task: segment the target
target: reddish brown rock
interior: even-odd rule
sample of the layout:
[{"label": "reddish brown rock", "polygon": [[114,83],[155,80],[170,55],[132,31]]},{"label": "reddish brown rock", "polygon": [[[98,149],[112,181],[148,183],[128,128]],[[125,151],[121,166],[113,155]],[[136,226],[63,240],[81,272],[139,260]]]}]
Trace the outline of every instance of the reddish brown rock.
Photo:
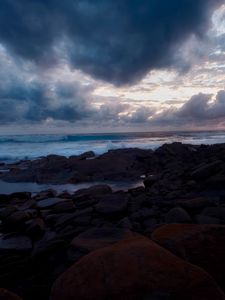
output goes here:
[{"label": "reddish brown rock", "polygon": [[72,300],[76,299],[83,300],[133,300],[158,299],[156,295],[165,295],[164,299],[201,300],[224,300],[225,296],[211,277],[202,269],[180,259],[146,238],[137,235],[137,237],[125,240],[108,247],[95,251],[84,257],[57,279],[52,288],[51,300]]},{"label": "reddish brown rock", "polygon": [[183,224],[185,225],[177,224],[172,224],[163,226],[156,230],[152,235],[153,240],[169,250],[173,253],[186,260],[205,269],[210,275],[214,277],[223,289],[225,289],[225,250],[225,226],[215,225],[201,225]]},{"label": "reddish brown rock", "polygon": [[22,300],[22,299],[13,293],[12,292],[5,290],[7,289],[0,288],[0,300]]}]

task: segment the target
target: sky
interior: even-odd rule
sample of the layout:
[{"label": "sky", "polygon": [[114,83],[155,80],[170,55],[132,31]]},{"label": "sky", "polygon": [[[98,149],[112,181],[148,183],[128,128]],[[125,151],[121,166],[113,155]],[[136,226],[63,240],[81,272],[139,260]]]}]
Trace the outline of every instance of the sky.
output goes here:
[{"label": "sky", "polygon": [[59,0],[0,0],[0,133],[72,133],[126,131],[205,130],[225,129],[225,0]]}]

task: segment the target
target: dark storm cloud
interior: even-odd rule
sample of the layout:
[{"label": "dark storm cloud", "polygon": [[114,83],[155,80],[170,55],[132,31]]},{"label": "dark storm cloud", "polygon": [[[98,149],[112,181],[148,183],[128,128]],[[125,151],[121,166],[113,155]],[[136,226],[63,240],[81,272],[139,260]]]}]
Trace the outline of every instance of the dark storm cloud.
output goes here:
[{"label": "dark storm cloud", "polygon": [[67,58],[72,66],[90,74],[95,77],[117,84],[130,84],[142,78],[149,70],[177,65],[173,58],[179,46],[192,34],[202,36],[207,30],[212,12],[224,0],[97,0],[21,0],[17,1],[11,0],[0,0],[0,41],[6,45],[13,52],[26,59],[47,65],[55,63],[59,54]]},{"label": "dark storm cloud", "polygon": [[8,84],[0,86],[0,124],[15,123],[21,123],[25,122],[34,123],[48,120],[49,118],[56,121],[62,121],[75,122],[91,116],[94,112],[93,108],[87,103],[86,98],[89,94],[88,88],[85,88],[77,84],[68,85],[70,84],[59,83],[52,87],[36,81],[28,82],[24,82],[18,79],[13,78],[13,81],[9,81]]}]

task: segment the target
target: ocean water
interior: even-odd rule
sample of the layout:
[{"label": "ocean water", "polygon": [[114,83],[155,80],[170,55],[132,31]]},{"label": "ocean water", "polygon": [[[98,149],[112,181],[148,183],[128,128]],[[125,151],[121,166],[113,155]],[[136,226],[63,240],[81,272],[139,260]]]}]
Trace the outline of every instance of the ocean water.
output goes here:
[{"label": "ocean water", "polygon": [[123,133],[101,134],[88,134],[66,135],[0,135],[0,162],[13,162],[26,159],[34,159],[51,154],[63,155],[65,156],[78,155],[84,152],[92,150],[98,155],[102,154],[112,149],[129,148],[137,147],[144,149],[155,149],[165,143],[171,143],[176,141],[185,143],[196,144],[206,144],[225,143],[225,131],[219,131],[217,132],[165,132],[143,133]]}]

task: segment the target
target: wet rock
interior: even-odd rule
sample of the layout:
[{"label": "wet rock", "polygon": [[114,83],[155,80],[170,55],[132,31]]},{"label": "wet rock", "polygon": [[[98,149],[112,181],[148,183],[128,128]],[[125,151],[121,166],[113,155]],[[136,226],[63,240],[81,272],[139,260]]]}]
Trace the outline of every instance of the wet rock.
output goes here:
[{"label": "wet rock", "polygon": [[205,271],[178,258],[148,239],[141,237],[127,239],[110,246],[94,251],[82,258],[61,276],[56,281],[53,286],[51,296],[51,300],[70,300],[74,299],[85,300],[89,299],[96,300],[103,300],[107,299],[114,300],[136,300],[153,299],[158,294],[169,296],[173,299],[193,300],[197,300],[201,299],[208,300],[214,299],[219,300],[225,299],[225,296],[210,276]]},{"label": "wet rock", "polygon": [[68,201],[72,202],[71,201],[67,199],[55,198],[49,198],[47,199],[41,200],[37,202],[37,207],[40,209],[47,209],[52,208],[57,205],[59,204],[63,205],[61,204],[68,202]]},{"label": "wet rock", "polygon": [[225,250],[225,226],[219,225],[203,225],[181,224],[175,224],[173,225],[165,225],[156,230],[152,235],[152,239],[176,255],[190,262],[203,268],[219,283],[221,288],[225,290],[225,271],[224,267],[225,263],[225,258],[224,254]]},{"label": "wet rock", "polygon": [[12,236],[2,236],[0,239],[0,253],[11,252],[27,252],[31,251],[32,247],[32,244],[30,239],[26,236],[14,235],[10,235]]},{"label": "wet rock", "polygon": [[192,221],[190,216],[183,208],[177,207],[172,209],[165,215],[165,223],[190,223]]}]

